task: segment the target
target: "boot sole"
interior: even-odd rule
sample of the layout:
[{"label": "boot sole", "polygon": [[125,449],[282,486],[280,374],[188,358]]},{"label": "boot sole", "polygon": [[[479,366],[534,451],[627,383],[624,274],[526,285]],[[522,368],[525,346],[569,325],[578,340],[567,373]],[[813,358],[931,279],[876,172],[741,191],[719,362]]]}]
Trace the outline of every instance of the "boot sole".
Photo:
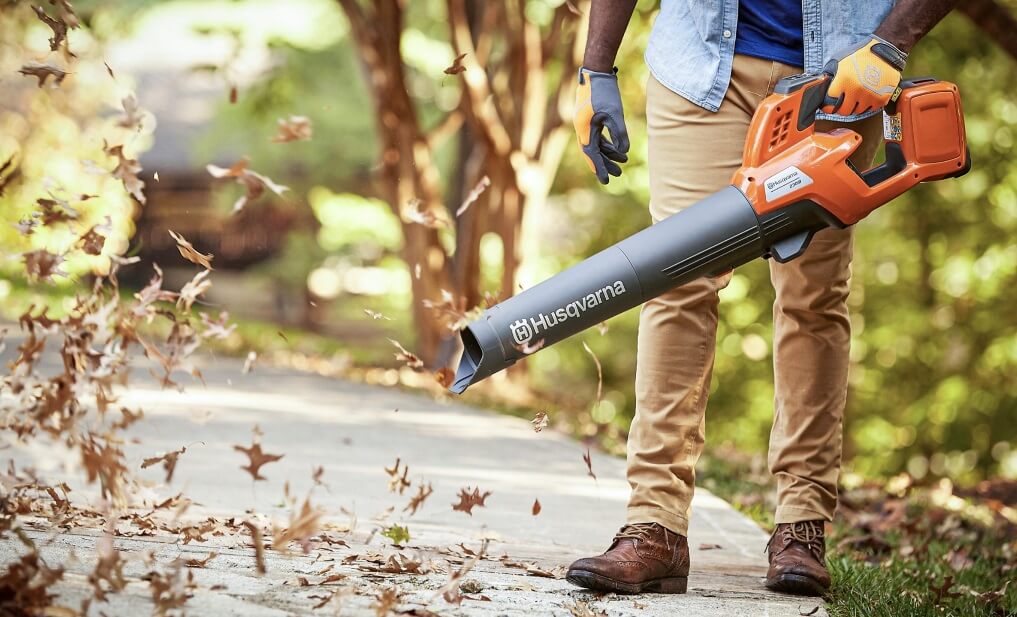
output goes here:
[{"label": "boot sole", "polygon": [[801,596],[809,596],[816,597],[825,595],[827,588],[814,579],[808,576],[788,573],[783,573],[771,579],[767,579],[765,585],[769,590]]},{"label": "boot sole", "polygon": [[569,570],[566,576],[567,581],[577,586],[592,590],[612,592],[622,594],[656,593],[667,594],[683,594],[687,592],[688,577],[674,577],[655,579],[639,583],[627,583],[615,580],[592,572],[581,570]]}]

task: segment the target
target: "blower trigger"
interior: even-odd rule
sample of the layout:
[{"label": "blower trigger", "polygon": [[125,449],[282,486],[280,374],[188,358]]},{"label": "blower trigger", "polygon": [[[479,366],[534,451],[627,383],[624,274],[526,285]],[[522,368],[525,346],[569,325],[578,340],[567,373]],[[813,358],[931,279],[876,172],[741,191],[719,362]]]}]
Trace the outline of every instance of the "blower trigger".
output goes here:
[{"label": "blower trigger", "polygon": [[805,251],[809,244],[814,233],[813,231],[803,231],[799,233],[781,240],[773,244],[770,248],[770,254],[778,263],[785,263],[799,256]]}]

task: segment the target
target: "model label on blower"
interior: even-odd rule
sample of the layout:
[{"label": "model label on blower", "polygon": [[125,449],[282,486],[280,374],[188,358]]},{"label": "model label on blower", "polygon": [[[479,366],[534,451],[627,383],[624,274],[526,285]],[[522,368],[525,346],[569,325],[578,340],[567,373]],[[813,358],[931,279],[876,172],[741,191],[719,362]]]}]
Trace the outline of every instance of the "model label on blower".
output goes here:
[{"label": "model label on blower", "polygon": [[528,344],[534,336],[571,318],[578,317],[591,308],[598,306],[604,302],[625,293],[626,289],[622,281],[618,280],[613,283],[584,296],[548,313],[538,313],[535,317],[519,319],[510,325],[513,342],[517,345],[524,346]]},{"label": "model label on blower", "polygon": [[813,183],[813,179],[795,166],[791,166],[765,180],[764,184],[766,200],[769,202],[809,185]]}]

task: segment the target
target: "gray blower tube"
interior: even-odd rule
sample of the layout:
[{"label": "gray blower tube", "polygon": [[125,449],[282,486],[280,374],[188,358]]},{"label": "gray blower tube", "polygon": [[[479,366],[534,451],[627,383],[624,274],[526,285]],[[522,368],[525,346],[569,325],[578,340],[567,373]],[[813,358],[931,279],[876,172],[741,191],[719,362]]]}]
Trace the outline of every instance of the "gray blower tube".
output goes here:
[{"label": "gray blower tube", "polygon": [[490,308],[460,332],[464,350],[450,391],[461,394],[468,386],[510,366],[529,353],[562,340],[674,288],[701,277],[718,275],[759,257],[772,257],[784,263],[803,252],[814,232],[828,225],[843,226],[812,201],[802,201],[759,217],[741,191],[731,185],[684,210],[649,227],[533,287]]}]

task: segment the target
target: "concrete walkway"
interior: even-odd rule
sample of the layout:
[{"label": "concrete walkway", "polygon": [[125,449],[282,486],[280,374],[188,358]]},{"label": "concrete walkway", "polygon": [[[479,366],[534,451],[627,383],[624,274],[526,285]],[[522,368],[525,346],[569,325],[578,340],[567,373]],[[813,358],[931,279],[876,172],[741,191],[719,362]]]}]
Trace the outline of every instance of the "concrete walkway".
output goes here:
[{"label": "concrete walkway", "polygon": [[[586,449],[570,438],[546,429],[539,434],[524,420],[399,391],[262,368],[242,376],[239,363],[219,359],[203,368],[208,386],[190,385],[183,394],[139,381],[124,396],[123,403],[143,407],[146,417],[129,432],[139,442],[128,445],[129,462],[137,468],[143,458],[185,446],[171,486],[163,486],[160,466],[139,473],[152,483],[150,498],[164,498],[182,491],[196,503],[187,515],[249,518],[252,511],[285,523],[284,482],[300,500],[312,489],[311,468],[323,465],[325,487],[314,487],[312,502],[328,511],[327,521],[348,527],[356,516],[353,532],[343,536],[350,546],[324,546],[290,557],[268,550],[267,575],[257,576],[249,536],[240,533],[183,545],[175,534],[116,539],[116,546],[130,558],[125,574],[138,578],[150,569],[139,557],[150,550],[160,562],[218,553],[205,567],[192,570],[199,586],[185,606],[188,616],[277,616],[303,614],[375,615],[376,593],[395,584],[402,594],[397,611],[424,616],[423,607],[442,615],[825,615],[816,600],[771,594],[763,589],[765,534],[745,517],[702,489],[697,494],[690,537],[693,570],[687,595],[598,596],[576,589],[562,579],[537,576],[518,566],[528,562],[551,574],[577,557],[602,552],[622,522],[628,490],[622,460],[593,452],[592,464],[597,480],[588,477],[582,457]],[[98,529],[33,530],[48,563],[65,563],[68,573],[58,587],[61,602],[72,607],[92,592],[86,580],[96,561],[92,549],[101,533]],[[402,553],[452,562],[425,575],[370,573],[348,555],[395,552],[391,541],[375,532],[393,521],[407,526],[412,538]],[[0,444],[19,466],[31,463],[48,481],[68,480],[75,488],[74,497],[95,493],[81,484],[78,462],[55,447]],[[468,590],[490,601],[466,600],[456,608],[435,594],[461,562],[446,548],[461,543],[476,550],[484,537],[493,538],[487,555],[466,577]],[[111,616],[149,614],[153,607],[148,583],[133,578],[127,589],[92,608]],[[261,426],[263,450],[286,457],[261,469],[268,481],[255,483],[239,467],[247,461],[232,445],[249,445],[253,424]],[[452,510],[458,490],[469,485],[491,493],[484,507],[474,508],[472,517]],[[401,496],[389,492],[386,472],[399,456],[414,484]],[[419,480],[432,483],[435,491],[413,517],[402,512]],[[0,540],[0,562],[7,564],[24,549],[11,540]],[[315,585],[326,563],[348,578],[325,586]],[[322,609],[311,608],[336,589],[348,589]],[[384,524],[371,520],[394,505]],[[543,506],[538,517],[530,513],[535,499]],[[312,586],[300,587],[300,577],[308,578]]]}]

